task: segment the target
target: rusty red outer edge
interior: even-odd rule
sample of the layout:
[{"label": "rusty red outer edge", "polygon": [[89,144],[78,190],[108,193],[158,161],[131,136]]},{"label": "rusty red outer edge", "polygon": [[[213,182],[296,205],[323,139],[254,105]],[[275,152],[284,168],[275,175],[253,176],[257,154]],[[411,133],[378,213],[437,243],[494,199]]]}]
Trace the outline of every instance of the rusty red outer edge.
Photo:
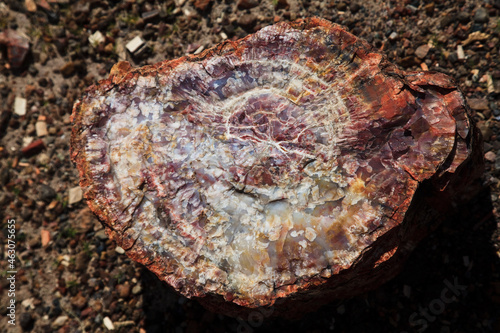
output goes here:
[{"label": "rusty red outer edge", "polygon": [[[411,253],[411,246],[404,249],[397,246],[409,239],[414,243],[425,236],[422,227],[428,219],[436,218],[438,213],[433,212],[419,219],[416,212],[430,205],[438,212],[443,211],[443,205],[431,203],[451,198],[459,186],[453,180],[453,174],[462,175],[470,180],[476,177],[481,171],[480,167],[472,173],[465,170],[472,165],[481,165],[480,135],[468,114],[469,110],[462,95],[463,104],[456,108],[457,133],[456,140],[467,147],[467,155],[459,159],[461,163],[441,168],[435,175],[419,175],[416,179],[419,183],[429,178],[431,185],[425,189],[429,198],[438,200],[424,200],[420,202],[410,196],[403,206],[410,206],[410,210],[402,209],[393,216],[394,221],[398,221],[397,226],[382,236],[363,253],[352,267],[340,273],[336,279],[331,279],[325,283],[321,277],[304,281],[298,293],[296,289],[291,288],[292,297],[285,302],[279,302],[274,305],[273,315],[293,315],[293,309],[299,304],[309,309],[316,308],[330,299],[352,295],[352,288],[358,287],[358,293],[372,288],[368,285],[380,285],[399,271],[398,264]],[[85,126],[81,109],[83,102],[98,94],[102,94],[118,86],[133,86],[139,76],[155,76],[159,73],[166,75],[178,66],[187,62],[199,62],[211,57],[224,55],[230,53],[239,57],[251,35],[237,41],[226,41],[197,55],[190,55],[133,70],[128,62],[121,62],[114,66],[109,77],[89,87],[83,98],[75,103],[71,119],[74,125],[71,138],[71,159],[77,166],[80,177],[80,187],[91,189],[83,194],[91,209],[107,226],[106,231],[110,237],[126,248],[130,248],[129,240],[123,239],[117,231],[112,229],[109,222],[118,218],[100,209],[100,203],[95,200],[97,195],[92,189],[89,166],[83,149],[86,143],[80,136]],[[328,33],[337,37],[340,42],[339,48],[355,45],[355,55],[363,60],[376,54],[366,42],[347,32],[340,26],[318,18],[308,18],[289,23],[278,23],[285,29],[289,28],[304,30],[320,27]],[[401,80],[411,89],[418,92],[423,91],[423,86],[433,86],[446,89],[458,89],[449,77],[443,74],[432,72],[404,72],[391,63],[383,56],[378,68],[388,76],[394,76]],[[192,296],[201,297],[200,301],[210,309],[235,316],[247,312],[247,308],[229,302],[221,295],[209,295],[200,290],[192,290]],[[164,273],[165,269],[160,258],[151,259],[147,253],[126,253],[134,260],[145,265],[159,276]],[[283,290],[281,297],[286,296],[287,292]],[[351,283],[359,279],[362,283]],[[301,292],[308,290],[307,295]],[[381,274],[376,272],[383,270]]]}]

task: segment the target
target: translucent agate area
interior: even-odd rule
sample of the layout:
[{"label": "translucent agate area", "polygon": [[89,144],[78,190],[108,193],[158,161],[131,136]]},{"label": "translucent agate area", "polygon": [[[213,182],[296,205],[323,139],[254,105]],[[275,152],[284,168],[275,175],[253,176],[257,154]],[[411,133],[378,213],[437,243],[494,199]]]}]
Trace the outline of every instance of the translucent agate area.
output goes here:
[{"label": "translucent agate area", "polygon": [[400,71],[363,42],[336,25],[318,18],[274,25],[236,42],[226,42],[197,56],[186,57],[136,69],[124,62],[116,64],[109,78],[91,87],[73,109],[72,157],[80,171],[81,185],[90,206],[104,224],[109,235],[134,258],[186,296],[219,295],[227,301],[246,307],[269,306],[277,300],[320,286],[354,265],[380,236],[402,223],[415,192],[421,182],[438,174],[453,173],[470,155],[469,138],[470,124],[462,96],[445,75],[434,73],[409,73]]}]

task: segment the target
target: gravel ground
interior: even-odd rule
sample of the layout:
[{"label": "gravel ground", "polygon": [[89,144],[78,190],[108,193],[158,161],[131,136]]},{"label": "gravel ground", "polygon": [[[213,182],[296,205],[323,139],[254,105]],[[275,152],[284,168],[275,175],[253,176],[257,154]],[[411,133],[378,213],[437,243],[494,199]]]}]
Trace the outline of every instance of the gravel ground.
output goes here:
[{"label": "gravel ground", "polygon": [[[106,332],[112,327],[119,332],[267,332],[284,331],[317,332],[500,332],[500,217],[498,211],[500,188],[500,0],[414,0],[360,1],[241,0],[237,1],[213,0],[129,0],[124,2],[109,0],[7,0],[0,3],[0,211],[2,254],[0,258],[0,332]],[[102,227],[79,196],[78,175],[69,158],[70,115],[73,103],[88,85],[107,76],[112,65],[121,59],[139,66],[198,52],[227,39],[237,39],[275,22],[314,15],[345,25],[354,34],[364,38],[402,67],[409,70],[427,69],[446,73],[455,79],[466,95],[478,125],[483,134],[486,165],[484,178],[476,182],[471,190],[472,199],[442,220],[436,230],[419,245],[399,276],[379,289],[352,299],[334,302],[293,322],[272,318],[269,312],[256,312],[247,318],[234,319],[208,312],[196,302],[177,295],[141,266],[131,261],[106,236]],[[16,250],[15,271],[16,326],[8,325],[9,279],[10,266],[7,237],[15,219]],[[10,42],[17,36],[17,58],[9,59]],[[141,38],[138,49],[131,53],[126,47],[137,35]],[[23,47],[29,48],[22,63]]]}]

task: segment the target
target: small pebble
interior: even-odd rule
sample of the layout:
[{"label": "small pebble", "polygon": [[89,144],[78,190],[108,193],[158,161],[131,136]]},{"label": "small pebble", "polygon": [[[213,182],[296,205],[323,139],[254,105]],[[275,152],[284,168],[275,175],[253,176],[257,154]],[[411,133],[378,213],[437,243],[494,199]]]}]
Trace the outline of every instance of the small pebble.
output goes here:
[{"label": "small pebble", "polygon": [[102,230],[97,231],[95,235],[95,237],[101,240],[107,240],[108,238],[108,237],[105,232],[104,229],[100,229]]},{"label": "small pebble", "polygon": [[427,44],[425,44],[420,46],[415,50],[415,54],[418,58],[423,59],[426,57],[431,47]]},{"label": "small pebble", "polygon": [[20,314],[19,319],[19,323],[21,327],[24,331],[28,331],[31,330],[32,326],[33,326],[34,320],[31,314],[27,312],[24,312]]},{"label": "small pebble", "polygon": [[496,154],[494,152],[490,151],[486,153],[485,153],[484,157],[487,161],[491,162],[495,162],[496,158]]},{"label": "small pebble", "polygon": [[237,5],[238,7],[238,9],[250,9],[259,6],[259,1],[255,0],[239,0]]},{"label": "small pebble", "polygon": [[495,89],[493,81],[492,76],[488,74],[487,77],[486,81],[487,83],[487,91],[490,95],[491,94],[495,92]]},{"label": "small pebble", "polygon": [[160,11],[156,9],[151,11],[143,12],[141,15],[141,17],[146,21],[155,19],[160,13]]},{"label": "small pebble", "polygon": [[204,46],[203,45],[199,47],[195,50],[194,54],[196,55],[200,53],[204,50]]},{"label": "small pebble", "polygon": [[27,10],[32,13],[36,12],[37,8],[36,4],[34,0],[25,0],[25,5]]},{"label": "small pebble", "polygon": [[457,45],[457,56],[458,60],[463,60],[465,59],[465,55],[462,45],[458,44],[460,45]]},{"label": "small pebble", "polygon": [[104,51],[109,54],[113,52],[114,46],[112,43],[109,43],[105,46]]},{"label": "small pebble", "polygon": [[206,10],[209,6],[211,2],[211,0],[196,0],[194,3],[194,7],[202,11]]},{"label": "small pebble", "polygon": [[44,229],[42,229],[41,232],[41,241],[42,247],[43,247],[47,246],[50,241],[50,232],[48,230]]},{"label": "small pebble", "polygon": [[130,289],[131,289],[129,284],[127,283],[123,283],[125,284],[119,285],[117,286],[117,290],[121,298],[125,298],[129,297],[130,293]]},{"label": "small pebble", "polygon": [[133,54],[137,51],[144,45],[144,41],[143,40],[140,36],[136,36],[136,37],[126,44],[126,48],[129,52]]},{"label": "small pebble", "polygon": [[433,2],[430,3],[424,6],[424,10],[428,16],[431,16],[434,12],[435,7],[435,3]]},{"label": "small pebble", "polygon": [[142,288],[138,283],[137,285],[135,285],[132,289],[132,293],[135,295],[139,294],[140,292],[141,294]]},{"label": "small pebble", "polygon": [[30,139],[31,139],[29,143],[25,142],[24,147],[21,151],[23,155],[30,156],[35,154],[39,152],[45,148],[45,145],[42,139],[39,139],[33,142],[31,137]]},{"label": "small pebble", "polygon": [[47,126],[46,122],[42,121],[38,121],[35,125],[36,133],[38,137],[40,137],[47,136],[48,134]]},{"label": "small pebble", "polygon": [[35,308],[34,304],[35,298],[32,297],[24,300],[23,300],[21,304],[22,304],[23,308],[28,309],[26,310],[31,310]]},{"label": "small pebble", "polygon": [[109,330],[114,330],[115,328],[113,324],[113,323],[109,317],[104,317],[103,322],[104,326]]},{"label": "small pebble", "polygon": [[41,165],[48,165],[50,162],[50,157],[46,154],[44,153],[42,153],[38,155],[37,160],[40,166]]},{"label": "small pebble", "polygon": [[238,21],[237,21],[239,25],[246,29],[251,29],[255,26],[257,19],[257,17],[253,14],[245,14],[240,16],[239,15]]},{"label": "small pebble", "polygon": [[69,195],[68,204],[71,205],[77,203],[81,201],[83,197],[83,194],[81,189],[78,185],[77,187],[74,187],[69,190]]},{"label": "small pebble", "polygon": [[84,308],[87,304],[87,299],[79,292],[77,295],[73,296],[70,300],[71,303],[75,308],[80,310]]},{"label": "small pebble", "polygon": [[90,36],[89,36],[88,40],[91,46],[92,45],[93,47],[97,47],[99,44],[104,42],[105,40],[105,38],[100,31],[96,31],[95,33]]},{"label": "small pebble", "polygon": [[63,315],[58,317],[52,322],[52,327],[54,328],[58,328],[64,325],[69,318],[68,317],[68,316]]},{"label": "small pebble", "polygon": [[359,4],[355,3],[351,3],[350,8],[349,6],[351,13],[355,14],[356,13],[360,10],[361,6]]},{"label": "small pebble", "polygon": [[81,311],[80,316],[83,318],[85,318],[89,316],[93,311],[94,310],[90,307],[87,308]]},{"label": "small pebble", "polygon": [[474,21],[477,23],[487,23],[489,20],[489,16],[488,12],[485,7],[481,7],[477,9],[474,16]]},{"label": "small pebble", "polygon": [[55,190],[51,187],[48,185],[44,184],[40,184],[38,187],[38,193],[39,199],[47,203],[49,203],[53,200],[52,199],[56,198],[57,194]]},{"label": "small pebble", "polygon": [[336,10],[342,11],[346,11],[347,7],[347,4],[344,2],[339,2],[336,7],[338,9]]},{"label": "small pebble", "polygon": [[14,113],[20,116],[24,116],[26,113],[27,100],[24,98],[20,97],[16,97],[15,99],[14,106]]},{"label": "small pebble", "polygon": [[78,253],[75,258],[75,269],[78,271],[85,271],[85,270],[87,267],[88,256],[85,252],[81,251],[83,252]]}]

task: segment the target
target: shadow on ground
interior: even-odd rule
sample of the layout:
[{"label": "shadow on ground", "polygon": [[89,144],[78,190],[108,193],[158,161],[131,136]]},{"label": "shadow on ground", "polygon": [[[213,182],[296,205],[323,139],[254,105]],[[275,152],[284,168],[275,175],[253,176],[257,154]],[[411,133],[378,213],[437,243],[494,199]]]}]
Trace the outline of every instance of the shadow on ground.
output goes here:
[{"label": "shadow on ground", "polygon": [[376,290],[348,300],[333,302],[316,312],[307,314],[302,318],[292,322],[277,318],[270,318],[258,313],[248,318],[235,319],[206,311],[195,301],[189,300],[177,294],[148,271],[143,268],[145,326],[147,333],[160,332],[369,332],[500,332],[500,321],[497,315],[500,311],[499,259],[492,241],[493,233],[497,227],[489,188],[484,186],[470,202],[457,208],[434,232],[420,243],[404,266],[403,271],[394,279]]}]

